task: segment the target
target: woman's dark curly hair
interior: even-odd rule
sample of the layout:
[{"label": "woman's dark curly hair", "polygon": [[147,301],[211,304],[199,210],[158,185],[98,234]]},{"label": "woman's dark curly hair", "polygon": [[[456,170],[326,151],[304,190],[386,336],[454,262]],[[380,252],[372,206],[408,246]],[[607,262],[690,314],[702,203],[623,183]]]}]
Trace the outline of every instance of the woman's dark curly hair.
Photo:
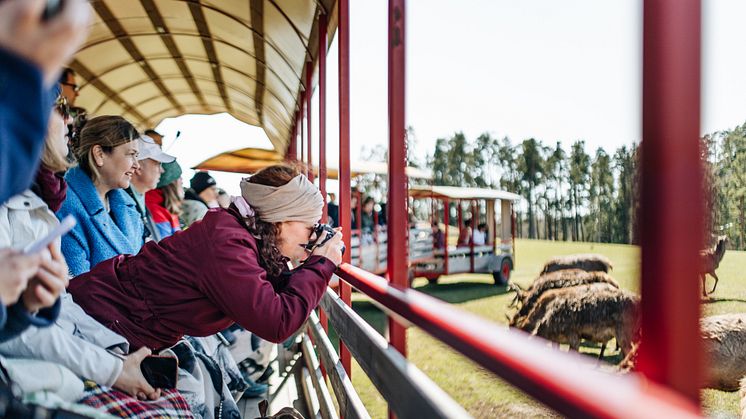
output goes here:
[{"label": "woman's dark curly hair", "polygon": [[[265,222],[258,219],[258,217],[245,217],[244,221],[249,231],[257,240],[259,248],[259,260],[262,267],[267,270],[268,274],[272,277],[279,276],[287,267],[288,259],[280,253],[278,246],[280,245],[279,230],[278,224]],[[276,187],[284,185],[303,172],[300,165],[279,164],[264,168],[249,178],[247,182]]]}]

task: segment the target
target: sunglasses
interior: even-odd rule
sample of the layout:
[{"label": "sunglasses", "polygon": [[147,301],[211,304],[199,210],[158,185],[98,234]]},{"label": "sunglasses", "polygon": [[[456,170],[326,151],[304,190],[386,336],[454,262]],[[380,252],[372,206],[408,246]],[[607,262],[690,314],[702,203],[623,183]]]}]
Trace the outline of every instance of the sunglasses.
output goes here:
[{"label": "sunglasses", "polygon": [[67,99],[63,96],[59,96],[56,100],[54,104],[54,105],[56,109],[64,119],[68,119],[70,116],[70,107],[67,102]]},{"label": "sunglasses", "polygon": [[80,86],[74,83],[62,82],[60,84],[70,87],[75,91],[73,92],[79,92],[80,88]]}]

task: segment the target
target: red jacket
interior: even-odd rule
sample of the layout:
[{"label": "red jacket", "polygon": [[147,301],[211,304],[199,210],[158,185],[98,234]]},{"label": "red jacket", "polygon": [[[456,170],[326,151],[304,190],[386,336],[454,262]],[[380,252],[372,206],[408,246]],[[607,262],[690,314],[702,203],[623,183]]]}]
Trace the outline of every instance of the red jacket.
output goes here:
[{"label": "red jacket", "polygon": [[314,256],[298,268],[284,273],[278,278],[270,278],[259,263],[256,241],[244,226],[234,210],[213,209],[209,211],[202,221],[159,242],[148,242],[137,255],[121,255],[98,264],[89,272],[73,279],[68,289],[76,301],[92,317],[128,339],[133,349],[146,346],[154,350],[172,346],[184,335],[205,336],[214,334],[235,322],[266,340],[281,343],[299,329],[318,303],[335,269],[333,262],[321,256]]}]

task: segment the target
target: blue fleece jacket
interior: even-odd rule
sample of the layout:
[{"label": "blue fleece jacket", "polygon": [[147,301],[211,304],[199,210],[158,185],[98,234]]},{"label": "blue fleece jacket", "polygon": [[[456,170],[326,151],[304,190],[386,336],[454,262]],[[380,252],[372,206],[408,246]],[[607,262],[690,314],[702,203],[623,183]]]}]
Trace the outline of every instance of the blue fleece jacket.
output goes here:
[{"label": "blue fleece jacket", "polygon": [[43,85],[42,73],[36,66],[7,51],[0,49],[0,204],[29,188],[37,169],[53,102],[52,89],[46,89]]},{"label": "blue fleece jacket", "polygon": [[74,215],[78,222],[71,232],[62,237],[62,251],[73,277],[87,272],[94,266],[100,262],[122,254],[137,254],[143,244],[143,226],[134,201],[121,189],[114,189],[108,193],[111,216],[106,210],[90,177],[79,166],[67,171],[65,178],[68,184],[67,196],[57,215],[60,220],[69,214]]}]

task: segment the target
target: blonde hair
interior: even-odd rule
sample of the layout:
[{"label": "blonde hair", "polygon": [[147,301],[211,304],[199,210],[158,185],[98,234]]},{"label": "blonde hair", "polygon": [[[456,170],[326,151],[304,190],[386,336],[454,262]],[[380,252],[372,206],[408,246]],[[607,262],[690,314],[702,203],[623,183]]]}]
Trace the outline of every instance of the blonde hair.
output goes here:
[{"label": "blonde hair", "polygon": [[183,199],[178,191],[179,186],[177,184],[178,180],[177,180],[160,188],[163,192],[164,200],[163,206],[172,214],[179,216],[182,214],[182,207]]},{"label": "blonde hair", "polygon": [[95,145],[100,145],[105,153],[111,153],[114,148],[120,145],[128,143],[139,138],[139,134],[136,128],[129,122],[121,116],[99,116],[87,121],[80,133],[78,143],[74,145],[74,153],[77,159],[79,167],[90,176],[91,180],[95,183],[98,179],[100,175],[93,161],[92,154],[92,150]]},{"label": "blonde hair", "polygon": [[53,142],[57,140],[53,138],[52,127],[50,123],[45,139],[41,159],[42,165],[53,172],[63,172],[73,166],[73,163],[69,162],[66,155],[62,155],[54,149]]}]

